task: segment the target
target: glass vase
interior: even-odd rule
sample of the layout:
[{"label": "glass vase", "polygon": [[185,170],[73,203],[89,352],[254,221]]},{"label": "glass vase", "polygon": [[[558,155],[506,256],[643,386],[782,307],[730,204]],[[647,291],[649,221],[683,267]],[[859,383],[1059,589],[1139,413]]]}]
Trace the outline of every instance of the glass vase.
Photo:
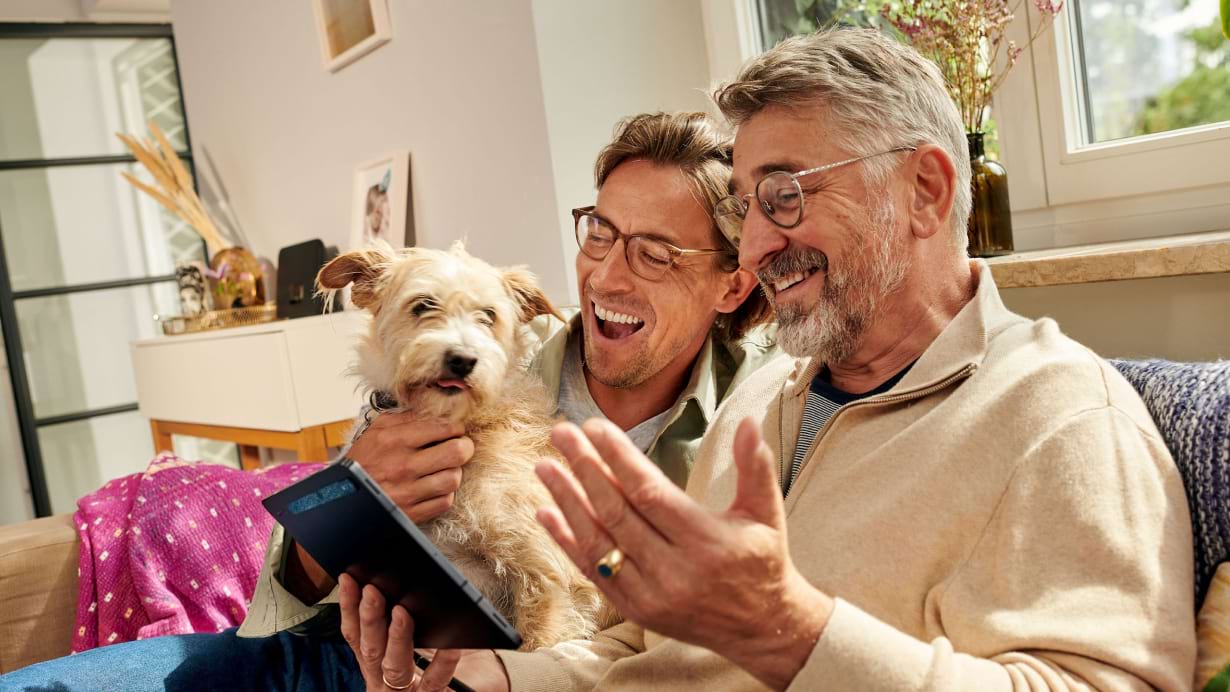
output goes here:
[{"label": "glass vase", "polygon": [[973,257],[992,257],[1010,254],[1014,251],[1012,232],[1012,224],[1007,175],[1006,169],[999,162],[985,158],[984,133],[967,133],[972,172],[972,208],[968,226],[968,254]]},{"label": "glass vase", "polygon": [[210,281],[215,309],[230,309],[262,305],[266,302],[265,293],[260,264],[256,257],[246,249],[238,247],[231,247],[217,251],[210,261]]}]

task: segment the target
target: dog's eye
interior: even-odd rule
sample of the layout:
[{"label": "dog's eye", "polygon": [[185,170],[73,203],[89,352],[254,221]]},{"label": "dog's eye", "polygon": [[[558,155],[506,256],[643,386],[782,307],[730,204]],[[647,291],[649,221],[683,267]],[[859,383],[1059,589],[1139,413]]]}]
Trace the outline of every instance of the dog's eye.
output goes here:
[{"label": "dog's eye", "polygon": [[420,317],[427,313],[438,309],[438,305],[433,301],[429,299],[415,301],[411,306],[411,314],[415,317]]},{"label": "dog's eye", "polygon": [[497,315],[496,311],[492,308],[486,308],[481,311],[481,315],[479,318],[479,322],[489,327],[495,326],[494,325]]}]

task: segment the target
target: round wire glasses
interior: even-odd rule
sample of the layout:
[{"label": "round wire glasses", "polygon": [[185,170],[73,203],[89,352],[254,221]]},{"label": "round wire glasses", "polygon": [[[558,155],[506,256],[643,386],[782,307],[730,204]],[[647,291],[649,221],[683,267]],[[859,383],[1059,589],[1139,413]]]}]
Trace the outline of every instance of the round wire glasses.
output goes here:
[{"label": "round wire glasses", "polygon": [[[794,228],[801,223],[804,211],[804,192],[799,182],[801,177],[859,162],[878,156],[904,151],[913,151],[916,147],[904,146],[864,156],[848,159],[793,173],[775,171],[767,174],[757,183],[754,194],[758,204],[766,217],[776,225],[784,229]],[[749,200],[753,193],[741,196],[729,195],[719,200],[715,207],[715,219],[722,233],[736,245],[741,241],[742,226],[749,208]]]},{"label": "round wire glasses", "polygon": [[681,258],[708,255],[733,255],[734,251],[730,249],[683,249],[656,237],[639,234],[627,234],[618,230],[609,222],[594,214],[594,206],[573,209],[576,240],[582,253],[593,260],[602,261],[619,240],[623,239],[625,257],[629,268],[637,275],[647,280],[656,281],[666,274]]}]

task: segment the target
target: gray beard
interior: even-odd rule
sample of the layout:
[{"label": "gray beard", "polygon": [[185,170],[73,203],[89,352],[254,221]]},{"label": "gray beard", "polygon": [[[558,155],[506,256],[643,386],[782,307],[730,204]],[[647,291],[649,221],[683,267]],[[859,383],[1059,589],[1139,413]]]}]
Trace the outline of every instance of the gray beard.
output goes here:
[{"label": "gray beard", "polygon": [[763,284],[807,267],[819,266],[825,275],[820,297],[816,304],[809,306],[793,304],[774,306],[778,323],[778,342],[785,352],[796,357],[814,357],[825,363],[840,362],[852,356],[862,344],[866,333],[878,316],[885,300],[901,287],[910,264],[903,248],[893,241],[894,210],[889,200],[879,207],[870,210],[856,231],[863,240],[862,245],[853,249],[843,267],[829,267],[826,254],[818,250],[793,248],[781,254],[759,275]]}]

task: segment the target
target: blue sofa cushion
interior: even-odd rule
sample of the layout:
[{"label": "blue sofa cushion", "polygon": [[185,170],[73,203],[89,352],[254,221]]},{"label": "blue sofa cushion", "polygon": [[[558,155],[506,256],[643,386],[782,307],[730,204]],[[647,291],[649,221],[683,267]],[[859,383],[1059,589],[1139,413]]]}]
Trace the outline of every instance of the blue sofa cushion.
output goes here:
[{"label": "blue sofa cushion", "polygon": [[1152,415],[1176,463],[1184,481],[1193,523],[1196,605],[1200,605],[1217,566],[1230,558],[1230,361],[1199,363],[1181,363],[1162,360],[1135,361],[1129,360],[1110,361],[1139,392]]}]

